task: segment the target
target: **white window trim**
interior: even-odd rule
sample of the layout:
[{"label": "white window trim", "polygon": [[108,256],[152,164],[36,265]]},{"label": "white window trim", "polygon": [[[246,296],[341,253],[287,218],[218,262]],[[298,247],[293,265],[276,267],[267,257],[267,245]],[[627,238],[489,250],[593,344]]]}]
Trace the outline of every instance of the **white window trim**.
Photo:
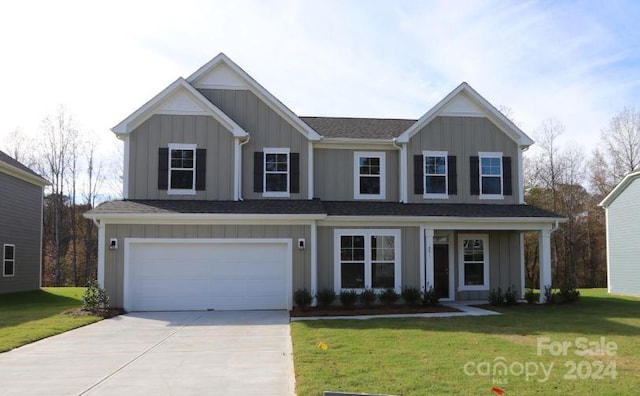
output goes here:
[{"label": "white window trim", "polygon": [[[290,148],[275,148],[273,147],[269,148],[265,147],[263,150],[263,197],[282,197],[286,198],[290,197],[290,175],[291,169],[290,152]],[[267,178],[266,159],[268,154],[287,154],[287,175],[286,180],[287,186],[286,191],[278,192],[272,192],[266,191],[267,187]]]},{"label": "white window trim", "polygon": [[[448,166],[448,151],[423,151],[423,188],[423,198],[430,199],[449,199],[448,186],[448,175],[449,171]],[[426,172],[426,157],[445,157],[445,194],[435,193],[427,193],[426,182],[427,173]]]},{"label": "white window trim", "polygon": [[[168,146],[168,178],[167,195],[196,195],[196,181],[197,163],[196,165],[197,145],[195,144],[186,144],[170,143]],[[193,158],[193,178],[192,182],[193,188],[191,189],[171,189],[171,175],[172,171],[171,160],[171,154],[172,150],[193,150],[194,155]]]},{"label": "white window trim", "polygon": [[[504,173],[502,160],[503,156],[503,152],[479,152],[478,155],[479,159],[478,163],[479,183],[479,199],[504,199],[503,188],[503,175]],[[482,176],[483,178],[482,169],[482,158],[499,158],[500,162],[500,188],[501,194],[483,194],[482,189]],[[494,175],[490,175],[487,177],[497,177]]]},{"label": "white window trim", "polygon": [[[489,257],[490,252],[489,245],[489,238],[488,234],[460,234],[458,237],[458,258],[459,262],[458,269],[458,276],[459,282],[458,291],[486,291],[490,289],[489,280],[489,276],[490,272],[489,267],[490,266]],[[468,286],[464,284],[464,271],[465,267],[464,254],[464,240],[479,239],[483,241],[483,256],[484,260],[483,265],[483,277],[484,285],[478,285]]]},{"label": "white window trim", "polygon": [[[354,152],[354,199],[386,199],[386,152]],[[379,176],[380,180],[380,194],[365,194],[360,192],[360,158],[378,158],[380,162],[380,172]]]},{"label": "white window trim", "polygon": [[[334,290],[338,295],[342,290],[349,291],[360,291],[365,290],[359,288],[343,289],[341,286],[341,255],[340,249],[341,247],[340,240],[342,236],[364,236],[365,240],[365,288],[371,288],[372,265],[370,239],[373,236],[394,236],[394,288],[397,293],[401,292],[402,283],[401,280],[402,266],[401,247],[402,243],[401,238],[401,231],[398,229],[336,229],[334,232]],[[381,291],[385,289],[376,288],[375,291]]]},{"label": "white window trim", "polygon": [[[2,263],[3,267],[3,277],[13,277],[15,276],[16,268],[16,251],[15,244],[3,244],[3,249],[2,251],[3,255],[3,259]],[[5,257],[6,251],[6,247],[12,247],[13,249],[13,259],[8,259]],[[11,274],[7,274],[6,271],[6,262],[7,262],[10,261],[13,263],[13,273]]]}]

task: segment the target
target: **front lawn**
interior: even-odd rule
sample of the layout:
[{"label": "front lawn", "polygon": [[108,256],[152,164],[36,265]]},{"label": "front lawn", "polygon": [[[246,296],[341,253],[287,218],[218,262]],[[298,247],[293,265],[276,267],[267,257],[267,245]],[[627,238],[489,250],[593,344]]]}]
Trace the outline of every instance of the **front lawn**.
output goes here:
[{"label": "front lawn", "polygon": [[502,389],[507,394],[637,394],[637,380],[640,376],[640,299],[607,295],[604,289],[581,290],[582,298],[574,305],[550,306],[521,306],[500,309],[502,316],[418,319],[328,320],[309,322],[291,323],[298,396],[320,395],[327,390],[335,391],[411,395],[440,394],[479,394],[494,395]]},{"label": "front lawn", "polygon": [[85,288],[72,288],[47,288],[37,291],[7,294],[0,294],[0,353],[23,345],[85,325],[103,319],[98,316],[69,314],[64,311],[82,307],[82,298]]}]

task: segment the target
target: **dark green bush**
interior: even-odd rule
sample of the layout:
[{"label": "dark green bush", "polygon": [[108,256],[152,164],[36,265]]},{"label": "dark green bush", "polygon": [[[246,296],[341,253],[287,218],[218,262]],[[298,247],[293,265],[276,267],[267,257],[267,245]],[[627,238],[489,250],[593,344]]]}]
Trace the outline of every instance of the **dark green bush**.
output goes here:
[{"label": "dark green bush", "polygon": [[511,285],[506,291],[504,295],[504,301],[507,306],[514,305],[516,305],[519,297],[519,293],[516,289],[515,286]]},{"label": "dark green bush", "polygon": [[418,289],[410,287],[406,287],[408,288],[403,288],[401,295],[407,305],[417,305],[420,301],[420,292]]},{"label": "dark green bush", "polygon": [[355,303],[358,297],[358,293],[356,291],[346,290],[342,290],[340,295],[339,297],[340,301],[344,307],[352,307]]},{"label": "dark green bush", "polygon": [[335,301],[336,297],[336,293],[331,289],[324,289],[317,293],[316,297],[318,301],[318,304],[322,307],[329,307]]},{"label": "dark green bush", "polygon": [[429,306],[438,305],[439,303],[439,296],[437,292],[433,286],[428,285],[422,293],[421,300],[422,305],[425,306]]},{"label": "dark green bush", "polygon": [[361,300],[364,305],[368,307],[372,306],[375,302],[378,296],[376,292],[372,289],[364,289],[360,295]]},{"label": "dark green bush", "polygon": [[559,298],[559,303],[569,304],[575,302],[579,299],[580,293],[575,286],[569,285],[563,285],[559,290],[557,294]]},{"label": "dark green bush", "polygon": [[294,302],[296,306],[302,309],[303,309],[310,305],[312,301],[312,296],[310,292],[306,289],[299,289],[294,292]]},{"label": "dark green bush", "polygon": [[535,293],[533,289],[528,289],[525,293],[525,299],[529,304],[533,304],[539,301],[540,294],[536,292]]},{"label": "dark green bush", "polygon": [[394,289],[390,288],[383,290],[379,295],[379,298],[382,304],[387,305],[392,305],[398,300],[399,296],[395,291]]},{"label": "dark green bush", "polygon": [[557,294],[556,293],[555,294],[551,285],[547,285],[545,286],[544,287],[544,291],[545,303],[548,304],[552,304],[557,301],[557,297],[556,299]]},{"label": "dark green bush", "polygon": [[94,312],[97,312],[101,310],[109,310],[109,298],[106,294],[105,290],[99,287],[99,284],[94,280],[88,282],[87,287],[83,296],[83,310]]},{"label": "dark green bush", "polygon": [[505,298],[505,297],[500,287],[496,289],[495,288],[491,290],[489,294],[488,299],[490,305],[499,306],[504,304]]}]

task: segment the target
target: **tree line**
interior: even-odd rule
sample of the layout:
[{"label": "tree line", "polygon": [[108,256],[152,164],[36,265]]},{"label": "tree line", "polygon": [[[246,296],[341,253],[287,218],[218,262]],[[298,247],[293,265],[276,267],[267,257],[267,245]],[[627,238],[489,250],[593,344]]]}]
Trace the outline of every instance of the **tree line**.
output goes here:
[{"label": "tree line", "polygon": [[[559,120],[550,119],[543,122],[533,135],[537,143],[525,156],[525,202],[561,214],[567,218],[552,234],[552,277],[555,286],[606,287],[606,242],[604,210],[597,205],[626,175],[640,166],[640,110],[625,108],[613,117],[601,133],[598,148],[588,155],[578,144],[561,145],[560,140],[566,128]],[[45,191],[43,248],[43,286],[82,286],[97,277],[97,226],[81,215],[103,200],[121,195],[122,169],[121,154],[115,154],[110,162],[100,157],[97,140],[78,128],[73,118],[64,107],[60,106],[55,114],[42,120],[38,142],[34,144],[18,129],[12,134],[5,147],[8,154],[36,171],[52,183]],[[526,285],[530,287],[538,287],[538,238],[536,233],[527,233],[525,239]],[[502,112],[511,118],[511,109],[501,108]]]}]

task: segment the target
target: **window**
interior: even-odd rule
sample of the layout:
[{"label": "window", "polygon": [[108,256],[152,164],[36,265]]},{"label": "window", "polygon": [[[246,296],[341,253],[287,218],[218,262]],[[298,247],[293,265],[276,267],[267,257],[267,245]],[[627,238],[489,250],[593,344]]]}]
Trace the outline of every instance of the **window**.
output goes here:
[{"label": "window", "polygon": [[400,285],[400,230],[335,230],[335,280],[334,284],[336,292],[343,289],[362,289],[367,288],[382,289],[393,288],[399,291]]},{"label": "window", "polygon": [[7,277],[14,276],[15,272],[15,245],[9,244],[4,244],[3,247],[3,276]]},{"label": "window", "polygon": [[289,159],[290,153],[288,148],[265,148],[264,153],[264,196],[289,196]]},{"label": "window", "polygon": [[502,179],[502,153],[479,153],[480,181],[480,196],[486,198],[501,198],[503,194],[502,188],[503,184]]},{"label": "window", "polygon": [[425,198],[448,198],[448,169],[447,152],[425,151],[423,152],[424,164],[424,185],[423,189]]},{"label": "window", "polygon": [[169,144],[169,151],[168,194],[195,194],[196,172],[196,145],[186,144]]},{"label": "window", "polygon": [[489,290],[488,236],[484,234],[479,235],[459,235],[459,258],[460,262],[459,269],[459,290],[463,291],[484,290]]},{"label": "window", "polygon": [[385,153],[381,152],[356,152],[354,155],[354,199],[385,199]]}]

